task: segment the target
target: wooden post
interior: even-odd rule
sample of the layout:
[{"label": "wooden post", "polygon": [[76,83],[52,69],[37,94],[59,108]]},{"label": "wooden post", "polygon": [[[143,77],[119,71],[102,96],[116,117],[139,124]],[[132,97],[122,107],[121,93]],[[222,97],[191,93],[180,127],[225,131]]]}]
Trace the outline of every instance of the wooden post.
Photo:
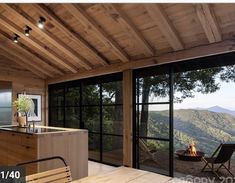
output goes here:
[{"label": "wooden post", "polygon": [[49,100],[48,91],[48,85],[47,81],[45,81],[45,85],[44,96],[44,124],[42,125],[48,126],[49,124],[49,109],[48,104],[49,106],[48,102],[49,104],[48,98]]},{"label": "wooden post", "polygon": [[132,125],[133,105],[132,92],[133,88],[132,77],[132,70],[125,70],[123,73],[123,165],[125,166],[132,167]]}]

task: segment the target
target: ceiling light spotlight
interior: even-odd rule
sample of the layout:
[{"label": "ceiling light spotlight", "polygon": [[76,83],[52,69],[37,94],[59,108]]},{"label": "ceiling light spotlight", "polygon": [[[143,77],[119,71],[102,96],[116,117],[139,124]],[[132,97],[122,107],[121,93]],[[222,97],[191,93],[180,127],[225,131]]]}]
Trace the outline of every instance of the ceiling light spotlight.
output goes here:
[{"label": "ceiling light spotlight", "polygon": [[16,43],[18,43],[18,38],[19,40],[20,36],[16,34],[14,34],[13,42]]},{"label": "ceiling light spotlight", "polygon": [[32,29],[28,26],[27,25],[24,32],[25,36],[29,37],[30,33],[30,32]]},{"label": "ceiling light spotlight", "polygon": [[46,21],[46,19],[42,17],[41,16],[37,24],[37,26],[41,29],[45,28],[44,27],[44,25]]}]

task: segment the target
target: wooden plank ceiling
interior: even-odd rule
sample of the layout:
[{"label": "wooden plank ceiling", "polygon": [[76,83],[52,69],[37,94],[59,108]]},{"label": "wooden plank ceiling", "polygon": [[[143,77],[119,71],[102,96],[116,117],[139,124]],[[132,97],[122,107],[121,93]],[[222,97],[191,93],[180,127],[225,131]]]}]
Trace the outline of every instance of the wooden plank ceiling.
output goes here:
[{"label": "wooden plank ceiling", "polygon": [[[43,79],[64,77],[81,73],[90,72],[104,68],[113,68],[116,64],[123,65],[133,64],[137,63],[144,66],[150,61],[154,63],[158,62],[157,57],[162,56],[166,57],[170,54],[179,53],[183,54],[191,49],[203,47],[203,46],[228,41],[233,41],[235,34],[235,4],[0,4],[0,62],[1,68],[9,66],[8,70],[17,69],[19,73],[24,72]],[[39,29],[36,24],[40,17],[44,17],[46,20],[44,29]],[[28,38],[24,34],[24,30],[27,25],[32,29]],[[13,41],[14,32],[20,36],[19,41],[16,45]]]}]

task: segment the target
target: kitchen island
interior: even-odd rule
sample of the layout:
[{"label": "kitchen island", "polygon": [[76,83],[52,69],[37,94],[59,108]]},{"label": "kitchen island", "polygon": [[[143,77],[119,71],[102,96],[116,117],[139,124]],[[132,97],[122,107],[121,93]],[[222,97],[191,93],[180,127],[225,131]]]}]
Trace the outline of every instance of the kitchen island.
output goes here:
[{"label": "kitchen island", "polygon": [[[62,128],[55,127],[37,126],[30,128],[21,128],[16,126],[10,125],[12,126],[0,126],[0,165],[16,165],[16,164],[28,161],[55,156],[60,156],[64,158],[70,167],[73,179],[77,179],[88,176],[88,134],[87,130],[78,129]],[[51,161],[33,164],[26,167],[26,171],[27,175],[35,173],[41,172],[52,169],[62,166],[61,162],[54,160],[49,160]]]}]

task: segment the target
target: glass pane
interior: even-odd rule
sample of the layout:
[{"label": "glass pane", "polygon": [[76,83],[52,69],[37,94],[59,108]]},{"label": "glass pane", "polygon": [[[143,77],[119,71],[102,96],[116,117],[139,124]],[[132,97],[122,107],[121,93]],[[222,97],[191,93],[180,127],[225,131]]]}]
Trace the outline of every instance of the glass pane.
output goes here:
[{"label": "glass pane", "polygon": [[97,85],[86,85],[83,87],[83,91],[82,95],[83,99],[83,105],[99,105],[100,101],[100,88],[99,84],[95,84]]},{"label": "glass pane", "polygon": [[106,133],[113,134],[117,134],[122,135],[123,133],[123,110],[122,106],[103,106],[103,132]]},{"label": "glass pane", "polygon": [[83,107],[82,116],[82,120],[84,124],[84,128],[89,130],[89,132],[100,132],[100,108],[98,107]]},{"label": "glass pane", "polygon": [[103,160],[104,162],[113,164],[118,165],[122,165],[123,163],[123,137],[113,136],[107,135],[103,135]]},{"label": "glass pane", "polygon": [[50,126],[63,127],[64,127],[64,112],[63,108],[51,108],[50,111]]},{"label": "glass pane", "polygon": [[65,112],[66,110],[65,119],[65,127],[72,128],[78,128],[80,127],[79,122],[80,124],[80,107],[66,107]]},{"label": "glass pane", "polygon": [[103,104],[121,104],[123,103],[122,98],[122,83],[121,81],[117,81],[115,82],[111,82],[102,84],[102,89],[103,89],[102,93],[103,99]]},{"label": "glass pane", "polygon": [[[235,67],[233,66],[228,66],[226,67],[217,67],[180,72],[174,74],[174,92],[175,90],[174,99],[174,149],[179,153],[186,151],[190,152],[193,149],[195,153],[200,156],[204,152],[206,157],[210,157],[221,143],[235,143],[235,85],[234,75]],[[187,161],[182,161],[184,156],[175,155],[174,162],[174,169],[175,173],[195,176],[200,177],[207,175],[205,172],[201,172],[204,162],[195,158],[192,152],[190,159],[196,161],[189,164]],[[231,167],[235,167],[235,155],[231,159]],[[235,169],[231,168],[232,172],[235,172]],[[209,175],[212,180],[213,174]]]},{"label": "glass pane", "polygon": [[[169,102],[169,75],[167,74],[164,75],[150,76],[149,77],[139,78],[139,83],[136,85],[139,85],[139,96],[136,97],[139,97],[139,103],[145,103],[164,102]],[[138,89],[137,86],[136,88]]]},{"label": "glass pane", "polygon": [[98,134],[93,134],[89,133],[89,158],[95,160],[100,161],[100,135]]},{"label": "glass pane", "polygon": [[169,139],[169,105],[167,104],[161,104],[157,105],[139,105],[139,120],[138,118],[139,124],[139,135],[142,137],[149,137],[162,138]]},{"label": "glass pane", "polygon": [[142,103],[142,99],[141,101],[142,98],[142,94],[141,96],[139,90],[140,90],[139,85],[140,84],[139,80],[142,80],[140,78],[136,78],[135,80],[136,84],[136,85],[135,89],[136,88],[135,92],[136,94],[135,99],[136,103]]},{"label": "glass pane", "polygon": [[50,92],[50,106],[63,106],[64,104],[64,89],[52,89]]},{"label": "glass pane", "polygon": [[141,139],[139,139],[139,161],[140,169],[154,172],[162,174],[169,175],[169,142],[153,140]]},{"label": "glass pane", "polygon": [[65,94],[65,105],[68,106],[79,106],[80,104],[80,87],[69,87],[71,88],[67,88]]}]

